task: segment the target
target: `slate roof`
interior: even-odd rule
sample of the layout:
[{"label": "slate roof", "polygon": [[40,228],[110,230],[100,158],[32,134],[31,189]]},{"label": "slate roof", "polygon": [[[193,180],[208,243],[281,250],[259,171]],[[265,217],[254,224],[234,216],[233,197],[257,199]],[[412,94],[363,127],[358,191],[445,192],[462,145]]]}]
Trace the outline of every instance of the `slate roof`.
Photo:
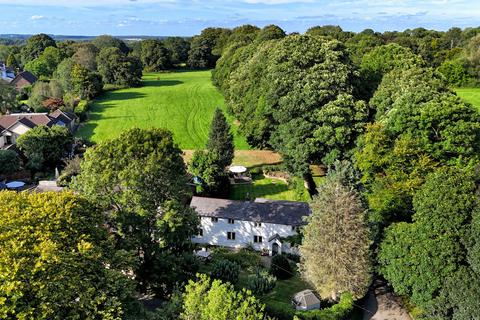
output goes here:
[{"label": "slate roof", "polygon": [[258,222],[280,224],[293,226],[297,226],[305,224],[303,217],[308,216],[311,212],[307,203],[301,202],[279,201],[254,202],[246,201],[239,201],[201,197],[193,197],[190,206],[196,209],[199,215],[205,217],[215,217],[229,219]]},{"label": "slate roof", "polygon": [[12,80],[11,84],[14,85],[22,78],[24,79],[31,84],[35,83],[38,80],[37,77],[28,71],[25,71],[20,73]]},{"label": "slate roof", "polygon": [[75,115],[69,112],[63,111],[59,109],[56,109],[55,111],[49,114],[49,116],[61,121],[66,124],[69,123],[75,119]]}]

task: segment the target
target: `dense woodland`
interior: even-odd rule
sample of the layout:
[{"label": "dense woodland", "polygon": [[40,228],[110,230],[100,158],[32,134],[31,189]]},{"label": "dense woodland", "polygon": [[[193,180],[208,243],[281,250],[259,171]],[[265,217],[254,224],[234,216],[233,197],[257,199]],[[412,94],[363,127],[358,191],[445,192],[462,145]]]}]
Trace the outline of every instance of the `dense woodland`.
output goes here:
[{"label": "dense woodland", "polygon": [[[56,42],[47,35],[37,35],[22,43],[0,45],[0,57],[8,66],[31,71],[42,80],[16,95],[9,86],[2,86],[2,113],[15,110],[23,98],[36,111],[52,108],[46,101],[57,100],[55,107],[66,108],[85,117],[81,102],[97,97],[103,90],[141,85],[142,72],[169,70],[177,68],[212,69],[212,81],[224,96],[229,111],[239,122],[239,129],[252,147],[275,150],[282,155],[286,172],[305,181],[311,196],[312,215],[308,219],[300,240],[299,271],[324,300],[334,305],[316,312],[295,314],[298,319],[349,319],[348,310],[365,295],[373,279],[384,278],[406,301],[417,319],[476,319],[480,313],[480,222],[479,197],[480,113],[451,90],[455,87],[480,85],[480,28],[454,29],[444,32],[422,29],[379,33],[369,29],[359,33],[347,32],[336,26],[313,27],[304,34],[287,34],[277,26],[258,27],[247,25],[233,29],[209,28],[191,39],[173,38],[128,43],[103,35],[90,42]],[[220,196],[225,182],[225,169],[233,160],[233,139],[224,115],[217,110],[205,150],[197,151],[187,169],[169,131],[131,129],[117,138],[88,149],[83,160],[69,163],[67,183],[75,193],[48,194],[0,193],[0,318],[37,319],[265,319],[282,316],[267,310],[255,293],[271,290],[272,275],[281,280],[281,271],[257,272],[248,291],[233,287],[238,278],[237,268],[224,261],[212,273],[214,282],[203,275],[194,276],[199,270],[190,239],[197,231],[198,217],[188,205],[191,191],[187,186],[187,171],[203,179],[202,194]],[[71,142],[72,137],[50,132],[36,132],[19,143],[33,169],[58,163],[67,146],[47,148],[54,139]],[[156,311],[147,310],[135,297],[139,294],[155,296],[161,303]],[[328,174],[321,185],[314,185],[310,165],[325,165]],[[17,169],[20,161],[0,152],[1,168]]]}]

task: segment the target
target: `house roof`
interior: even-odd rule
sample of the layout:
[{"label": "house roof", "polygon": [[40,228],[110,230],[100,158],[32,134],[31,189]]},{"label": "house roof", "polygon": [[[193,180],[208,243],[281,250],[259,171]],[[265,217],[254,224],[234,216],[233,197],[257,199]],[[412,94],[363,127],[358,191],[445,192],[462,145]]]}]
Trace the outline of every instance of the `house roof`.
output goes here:
[{"label": "house roof", "polygon": [[190,206],[195,208],[199,215],[205,217],[214,217],[239,220],[279,224],[295,226],[304,225],[303,217],[310,215],[310,209],[307,203],[301,202],[279,201],[258,202],[240,201],[201,197],[193,197]]},{"label": "house roof", "polygon": [[55,123],[54,119],[50,117],[45,113],[16,113],[18,114],[13,114],[0,116],[0,127],[7,129],[19,122],[30,128],[34,128],[36,126],[43,125],[50,126]]},{"label": "house roof", "polygon": [[74,120],[77,117],[72,113],[68,112],[60,110],[61,109],[56,109],[55,111],[49,114],[49,116],[58,120],[60,120],[64,123],[68,123]]},{"label": "house roof", "polygon": [[15,85],[20,79],[24,79],[25,80],[31,84],[35,83],[38,80],[37,77],[28,71],[24,71],[20,73],[12,80],[11,84]]}]

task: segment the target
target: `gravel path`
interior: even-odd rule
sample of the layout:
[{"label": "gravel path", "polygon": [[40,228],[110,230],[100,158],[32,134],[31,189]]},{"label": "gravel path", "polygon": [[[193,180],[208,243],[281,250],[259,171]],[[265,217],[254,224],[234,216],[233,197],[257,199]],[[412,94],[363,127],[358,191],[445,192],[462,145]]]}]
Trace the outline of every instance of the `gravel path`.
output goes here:
[{"label": "gravel path", "polygon": [[364,306],[365,310],[364,311],[363,320],[411,320],[411,318],[406,310],[403,306],[401,299],[388,289],[384,282],[376,280],[372,286],[367,296]]}]

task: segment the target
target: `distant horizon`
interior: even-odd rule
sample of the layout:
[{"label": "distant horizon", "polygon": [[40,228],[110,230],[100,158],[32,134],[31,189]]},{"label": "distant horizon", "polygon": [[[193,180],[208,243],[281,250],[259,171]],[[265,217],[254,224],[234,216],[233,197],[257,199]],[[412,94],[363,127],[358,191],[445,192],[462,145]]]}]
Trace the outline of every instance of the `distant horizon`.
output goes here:
[{"label": "distant horizon", "polygon": [[0,34],[33,34],[42,33],[73,36],[93,36],[108,34],[115,36],[134,35],[157,36],[177,36],[188,37],[197,34],[206,27],[221,27],[230,28],[245,24],[252,24],[261,27],[274,23],[288,32],[304,32],[310,27],[318,25],[339,25],[344,30],[357,32],[370,28],[378,32],[391,31],[400,31],[420,27],[443,31],[455,26],[462,28],[480,26],[480,1],[475,2],[467,0],[426,0],[422,1],[406,0],[268,0],[212,0],[208,1],[190,0],[84,0],[80,1],[54,0],[0,0],[0,12],[6,13],[0,23]]},{"label": "distant horizon", "polygon": [[[161,35],[143,34],[113,34],[109,33],[89,34],[58,34],[45,32],[29,33],[0,33],[0,38],[6,36],[10,36],[27,37],[42,33],[53,37],[64,38],[72,37],[85,38],[94,38],[103,35],[107,35],[119,38],[126,38],[130,37],[135,38],[135,37],[142,38],[160,38],[175,37],[190,38],[195,36],[199,34],[203,29],[197,33],[189,35],[173,35],[165,34]],[[403,32],[407,30],[412,30],[418,28],[423,28],[427,30],[432,30],[441,32],[445,32],[452,28],[461,28],[462,30],[470,28],[476,28],[480,27],[480,23],[479,25],[475,25],[463,27],[452,25],[451,27],[443,29],[433,28],[428,28],[420,25],[415,27],[396,30],[387,29],[385,30],[377,30],[373,28],[365,28],[361,30],[356,31],[352,30],[348,30],[341,27],[343,31],[347,32],[351,32],[358,33],[363,31],[367,29],[371,29],[375,32],[383,33],[386,32]],[[287,34],[296,33],[296,32],[304,34],[309,28],[319,26],[326,26],[328,25],[316,24],[318,25],[313,25],[307,28],[303,31],[294,31],[288,32],[286,29]],[[233,29],[242,25],[236,25],[229,27],[211,25],[204,28],[224,28]],[[257,27],[262,28],[263,26],[256,25]],[[337,26],[339,25],[327,24],[330,25]]]}]

